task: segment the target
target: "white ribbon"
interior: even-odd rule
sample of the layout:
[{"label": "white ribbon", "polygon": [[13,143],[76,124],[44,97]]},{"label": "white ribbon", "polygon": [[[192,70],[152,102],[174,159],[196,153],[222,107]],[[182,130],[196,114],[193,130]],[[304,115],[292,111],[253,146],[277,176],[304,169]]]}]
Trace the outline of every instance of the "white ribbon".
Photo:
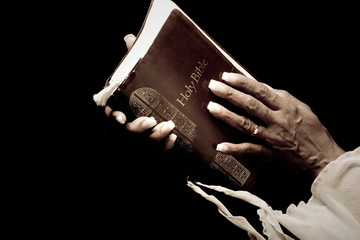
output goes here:
[{"label": "white ribbon", "polygon": [[231,222],[248,233],[250,239],[265,240],[265,238],[258,232],[254,229],[252,225],[248,222],[246,218],[242,216],[233,216],[227,208],[213,195],[209,195],[200,188],[199,186],[205,187],[245,201],[260,208],[257,212],[263,225],[263,231],[266,236],[271,240],[273,239],[276,240],[282,239],[287,240],[294,239],[283,233],[283,232],[279,223],[271,207],[264,201],[258,197],[246,191],[234,191],[220,186],[208,185],[196,182],[197,185],[188,180],[187,185],[203,197],[217,206],[220,213]]}]

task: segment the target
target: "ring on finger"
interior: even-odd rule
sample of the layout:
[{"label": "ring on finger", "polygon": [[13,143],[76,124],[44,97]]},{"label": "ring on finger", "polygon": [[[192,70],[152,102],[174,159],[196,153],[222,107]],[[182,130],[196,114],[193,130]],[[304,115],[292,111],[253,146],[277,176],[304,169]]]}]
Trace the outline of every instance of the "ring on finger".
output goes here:
[{"label": "ring on finger", "polygon": [[254,130],[251,134],[251,136],[253,136],[257,135],[257,134],[259,130],[259,129],[258,125],[255,125],[255,129]]}]

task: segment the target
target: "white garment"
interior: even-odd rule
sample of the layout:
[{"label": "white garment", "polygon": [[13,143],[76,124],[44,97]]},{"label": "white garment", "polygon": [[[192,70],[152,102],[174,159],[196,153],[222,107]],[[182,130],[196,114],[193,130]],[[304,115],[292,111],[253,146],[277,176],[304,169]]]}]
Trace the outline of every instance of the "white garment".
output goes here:
[{"label": "white garment", "polygon": [[219,212],[230,221],[239,227],[248,232],[250,239],[265,239],[262,235],[258,233],[244,217],[240,216],[233,216],[220,201],[204,192],[199,186],[210,188],[226,194],[243,200],[259,207],[258,214],[263,226],[263,233],[270,239],[293,239],[282,232],[280,224],[284,226],[297,237],[300,239],[342,239],[346,240],[360,239],[360,147],[353,151],[347,152],[334,161],[328,164],[320,173],[313,183],[311,188],[312,196],[307,203],[301,202],[296,206],[293,204],[289,206],[285,214],[280,211],[274,210],[264,201],[251,193],[244,191],[235,191],[218,186],[211,186],[199,183],[188,182],[188,186],[201,195],[218,206]]}]

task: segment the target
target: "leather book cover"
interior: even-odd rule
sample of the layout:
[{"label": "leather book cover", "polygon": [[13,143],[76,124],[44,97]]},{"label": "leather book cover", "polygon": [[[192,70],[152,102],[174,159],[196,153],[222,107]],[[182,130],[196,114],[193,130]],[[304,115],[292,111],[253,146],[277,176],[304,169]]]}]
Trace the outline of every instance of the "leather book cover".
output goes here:
[{"label": "leather book cover", "polygon": [[216,145],[224,141],[235,142],[247,141],[248,137],[210,115],[206,107],[210,100],[224,105],[231,110],[231,105],[212,94],[208,88],[209,80],[214,79],[219,80],[222,72],[239,72],[221,52],[206,38],[202,32],[178,10],[174,8],[144,57],[140,59],[132,71],[112,95],[109,100],[113,106],[117,104],[123,105],[123,101],[128,101],[130,109],[134,117],[145,116],[152,116],[159,122],[171,120],[175,123],[174,133],[178,136],[179,144],[189,151],[200,156],[205,163],[221,172],[237,185],[243,188],[248,188],[253,185],[257,174],[252,165],[244,159],[238,159],[230,155],[226,155],[216,151]]}]

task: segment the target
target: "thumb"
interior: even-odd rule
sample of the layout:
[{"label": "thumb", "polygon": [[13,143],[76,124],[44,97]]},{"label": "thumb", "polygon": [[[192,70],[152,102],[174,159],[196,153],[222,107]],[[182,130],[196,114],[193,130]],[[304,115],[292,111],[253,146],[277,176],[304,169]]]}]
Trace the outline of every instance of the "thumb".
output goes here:
[{"label": "thumb", "polygon": [[124,40],[126,44],[127,49],[130,50],[134,43],[136,39],[136,37],[132,34],[127,34],[124,38]]}]

